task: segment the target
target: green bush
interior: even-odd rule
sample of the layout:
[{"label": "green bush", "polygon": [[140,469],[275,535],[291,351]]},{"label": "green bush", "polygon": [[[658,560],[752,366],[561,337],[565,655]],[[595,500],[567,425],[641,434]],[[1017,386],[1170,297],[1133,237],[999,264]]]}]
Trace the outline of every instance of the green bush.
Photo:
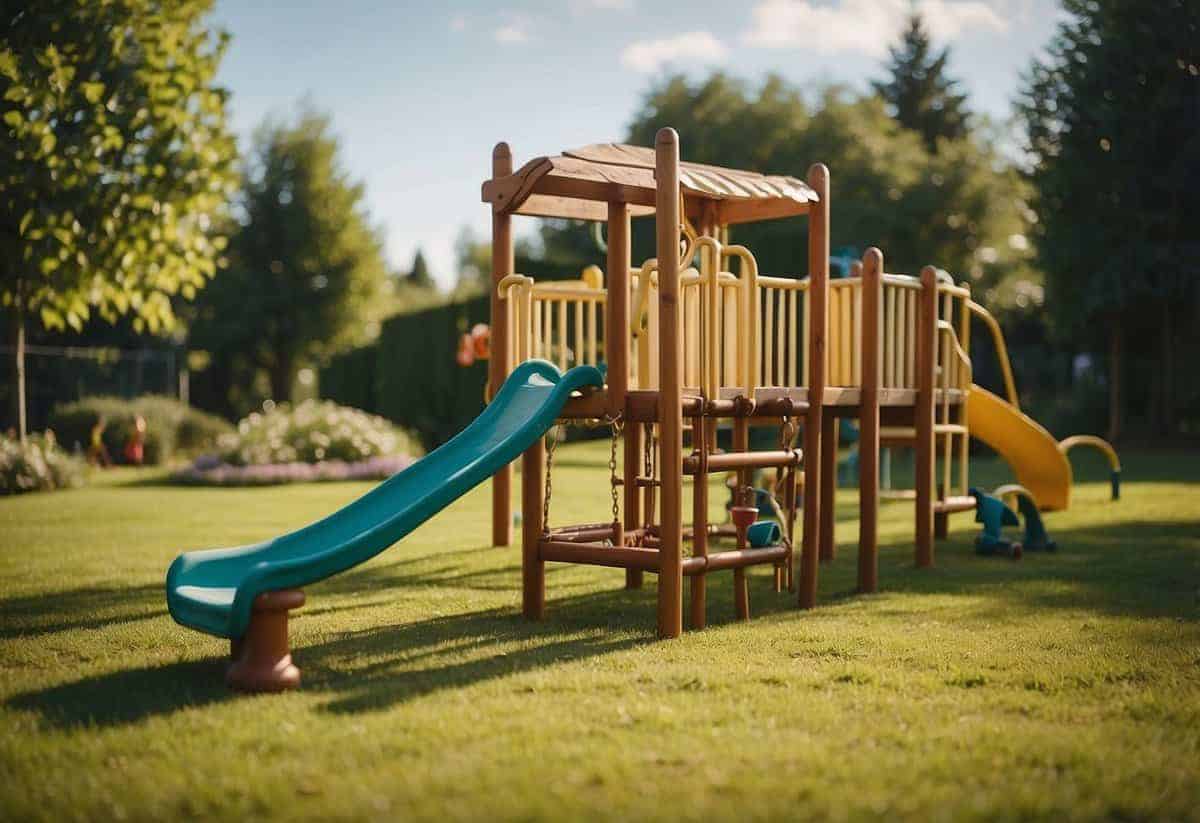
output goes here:
[{"label": "green bush", "polygon": [[459,367],[454,360],[460,335],[476,323],[488,322],[489,302],[487,295],[459,303],[452,303],[418,312],[395,316],[384,322],[377,343],[336,357],[319,374],[320,395],[338,402],[362,407],[416,433],[426,448],[436,447],[463,429],[483,408],[483,390],[487,373],[487,361],[478,361],[470,367]]},{"label": "green bush", "polygon": [[51,432],[44,435],[30,435],[24,444],[7,436],[0,437],[0,495],[9,495],[35,491],[48,491],[81,485],[86,469],[84,462],[61,449]]},{"label": "green bush", "polygon": [[232,431],[232,426],[222,419],[190,407],[170,397],[147,395],[129,400],[116,397],[98,396],[56,406],[51,415],[50,426],[55,432],[59,441],[71,449],[77,443],[84,451],[90,446],[92,429],[102,416],[107,422],[102,439],[112,459],[119,462],[123,459],[124,446],[133,433],[137,415],[143,417],[147,425],[144,452],[145,464],[165,463],[178,453],[191,454],[213,448],[221,435]]},{"label": "green bush", "polygon": [[220,437],[220,459],[235,466],[332,461],[357,462],[394,454],[419,455],[420,449],[406,433],[383,418],[327,401],[310,400],[293,407],[284,403],[262,413],[253,413],[239,422],[236,432]]}]

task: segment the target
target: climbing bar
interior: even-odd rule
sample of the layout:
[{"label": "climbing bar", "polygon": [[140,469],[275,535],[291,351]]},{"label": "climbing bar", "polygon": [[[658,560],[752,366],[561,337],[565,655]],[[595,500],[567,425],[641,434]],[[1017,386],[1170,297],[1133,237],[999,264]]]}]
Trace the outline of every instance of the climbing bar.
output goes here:
[{"label": "climbing bar", "polygon": [[[707,470],[711,472],[735,469],[785,467],[799,465],[802,460],[802,451],[799,449],[787,450],[736,452],[708,455]],[[699,457],[691,455],[683,459],[683,471],[688,474],[695,474],[699,467]]]},{"label": "climbing bar", "polygon": [[611,547],[594,543],[579,543],[557,540],[541,540],[538,547],[540,560],[550,562],[565,562],[658,572],[660,565],[659,551],[655,549],[624,547]]},{"label": "climbing bar", "polygon": [[779,562],[787,558],[787,547],[780,544],[763,548],[725,551],[710,554],[706,557],[689,557],[684,560],[684,575],[690,575],[739,568],[755,565]]}]

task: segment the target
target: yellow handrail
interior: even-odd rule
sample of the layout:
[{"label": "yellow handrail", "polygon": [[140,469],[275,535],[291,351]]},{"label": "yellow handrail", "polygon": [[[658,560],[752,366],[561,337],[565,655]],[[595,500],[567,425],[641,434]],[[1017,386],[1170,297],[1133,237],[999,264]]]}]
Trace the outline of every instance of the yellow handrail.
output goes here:
[{"label": "yellow handrail", "polygon": [[1001,369],[1009,403],[1015,408],[1019,410],[1020,406],[1010,362],[1002,331],[996,319],[983,307],[972,300],[968,300],[966,305],[972,313],[984,320],[992,336],[994,346]]},{"label": "yellow handrail", "polygon": [[1073,448],[1080,446],[1089,446],[1097,449],[1105,454],[1113,471],[1120,472],[1121,466],[1119,458],[1114,448],[1106,441],[1098,436],[1090,435],[1075,435],[1066,438],[1058,443],[1058,450],[1065,455]]}]

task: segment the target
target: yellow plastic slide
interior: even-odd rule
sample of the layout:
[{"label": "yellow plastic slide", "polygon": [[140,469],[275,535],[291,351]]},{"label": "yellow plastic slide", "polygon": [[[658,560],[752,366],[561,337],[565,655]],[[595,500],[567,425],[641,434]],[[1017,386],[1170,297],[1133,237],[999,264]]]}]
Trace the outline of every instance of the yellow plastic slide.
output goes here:
[{"label": "yellow plastic slide", "polygon": [[1016,475],[1017,482],[1033,493],[1040,509],[1048,511],[1066,510],[1069,506],[1072,481],[1072,470],[1067,458],[1060,450],[1057,442],[1045,428],[1003,399],[977,385],[971,385],[967,405],[970,434],[994,449],[1008,464]]}]

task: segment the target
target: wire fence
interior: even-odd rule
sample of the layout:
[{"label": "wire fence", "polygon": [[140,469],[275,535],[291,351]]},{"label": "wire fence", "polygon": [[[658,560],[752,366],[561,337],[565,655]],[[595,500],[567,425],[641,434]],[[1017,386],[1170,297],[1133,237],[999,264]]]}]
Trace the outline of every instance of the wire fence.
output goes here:
[{"label": "wire fence", "polygon": [[[161,394],[188,402],[188,373],[184,351],[174,348],[124,348],[105,346],[66,346],[27,344],[25,348],[26,404],[29,427],[34,430],[44,428],[55,405],[89,396],[104,395],[130,397],[146,394]],[[0,354],[9,365],[7,377],[0,385],[0,417],[6,429],[16,424],[15,345],[0,343]]]}]

